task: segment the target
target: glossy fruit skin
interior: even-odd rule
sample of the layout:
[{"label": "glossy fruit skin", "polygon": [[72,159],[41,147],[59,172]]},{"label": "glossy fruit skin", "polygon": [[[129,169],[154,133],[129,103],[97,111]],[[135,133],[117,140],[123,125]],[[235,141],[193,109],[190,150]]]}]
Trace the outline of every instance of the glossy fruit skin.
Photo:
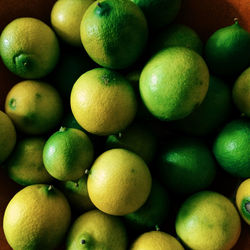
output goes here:
[{"label": "glossy fruit skin", "polygon": [[231,174],[231,175],[239,177],[246,178],[250,177],[250,158],[249,160],[250,150],[249,144],[250,138],[250,122],[246,119],[240,119],[238,120],[234,120],[227,124],[220,132],[214,142],[213,148],[213,152],[218,162],[223,169]]},{"label": "glossy fruit skin", "polygon": [[242,72],[249,66],[250,62],[250,33],[243,29],[237,21],[233,25],[222,28],[213,33],[209,38],[205,46],[205,59],[207,63],[209,68],[215,75],[228,77],[233,76],[237,76]]}]

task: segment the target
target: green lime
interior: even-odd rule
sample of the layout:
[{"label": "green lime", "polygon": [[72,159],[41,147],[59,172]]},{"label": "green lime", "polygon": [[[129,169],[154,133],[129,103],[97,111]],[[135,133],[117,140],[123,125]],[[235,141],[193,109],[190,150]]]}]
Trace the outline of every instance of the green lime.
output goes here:
[{"label": "green lime", "polygon": [[3,228],[5,236],[9,244],[14,249],[45,250],[53,250],[61,244],[70,225],[71,215],[70,207],[65,197],[61,192],[51,185],[39,184],[35,185],[31,185],[24,188],[17,193],[15,195],[8,204],[4,213],[3,224]]},{"label": "green lime", "polygon": [[142,53],[146,44],[148,34],[147,23],[144,15],[140,8],[131,1],[117,0],[99,0],[90,5],[84,15],[81,23],[80,32],[82,43],[89,56],[97,63],[101,66],[116,69],[120,69],[125,68],[133,64],[139,57]]},{"label": "green lime", "polygon": [[217,161],[223,169],[231,174],[231,175],[246,178],[250,177],[250,157],[249,159],[250,151],[249,143],[250,139],[250,122],[247,120],[240,119],[238,120],[233,120],[226,125],[222,129],[216,138],[213,147],[213,151]]},{"label": "green lime", "polygon": [[50,136],[45,145],[43,151],[43,159],[45,167],[49,173],[51,175],[55,178],[62,181],[76,180],[83,176],[85,171],[91,165],[93,158],[93,147],[92,143],[86,134],[82,131],[78,129],[61,127],[61,129]]},{"label": "green lime", "polygon": [[199,54],[202,55],[203,47],[202,41],[201,40],[197,33],[191,28],[185,25],[181,24],[174,24],[169,26],[165,29],[160,32],[153,42],[151,48],[153,54],[157,53],[159,51],[168,47],[179,46],[185,47],[193,50]]},{"label": "green lime", "polygon": [[47,171],[44,166],[43,161],[43,148],[45,144],[46,140],[40,137],[30,137],[19,140],[13,152],[9,158],[6,163],[8,174],[10,178],[19,184],[24,185],[37,184],[44,183],[48,183],[52,182],[53,178]]},{"label": "green lime", "polygon": [[209,88],[205,98],[199,107],[195,110],[189,115],[183,119],[178,120],[173,122],[172,127],[176,128],[187,133],[187,134],[200,136],[208,134],[215,131],[217,129],[226,121],[230,114],[232,106],[231,89],[225,82],[218,78],[213,76],[210,76]]},{"label": "green lime", "polygon": [[183,202],[178,212],[175,225],[177,234],[186,246],[191,249],[204,250],[213,250],[232,249],[236,243],[240,235],[241,229],[241,224],[239,214],[231,201],[227,198],[219,193],[208,191],[202,191],[193,195]]},{"label": "green lime", "polygon": [[215,162],[211,153],[208,148],[201,140],[193,138],[185,137],[175,137],[174,139],[167,142],[161,153],[159,161],[159,172],[162,180],[169,189],[175,193],[185,194],[192,193],[207,188],[213,181],[215,177],[216,171],[216,167]]},{"label": "green lime", "polygon": [[205,46],[205,57],[208,64],[209,68],[215,75],[230,76],[236,76],[240,74],[249,66],[250,62],[250,33],[241,27],[236,19],[233,25],[222,28],[218,30],[209,37]]},{"label": "green lime", "polygon": [[14,20],[7,25],[2,32],[0,39],[0,54],[4,63],[9,70],[20,77],[28,79],[37,79],[45,76],[53,70],[59,58],[59,44],[56,36],[53,30],[45,23],[35,18],[27,17],[22,17]]},{"label": "green lime", "polygon": [[242,114],[248,116],[246,117],[250,117],[250,67],[249,67],[239,76],[234,84],[232,92],[233,94],[233,99],[235,104],[242,113]]},{"label": "green lime", "polygon": [[140,93],[145,105],[154,116],[162,120],[175,120],[183,118],[188,115],[201,104],[205,97],[209,86],[209,74],[207,66],[201,56],[192,50],[182,47],[170,47],[159,52],[149,60],[145,67],[144,67],[140,77]]}]

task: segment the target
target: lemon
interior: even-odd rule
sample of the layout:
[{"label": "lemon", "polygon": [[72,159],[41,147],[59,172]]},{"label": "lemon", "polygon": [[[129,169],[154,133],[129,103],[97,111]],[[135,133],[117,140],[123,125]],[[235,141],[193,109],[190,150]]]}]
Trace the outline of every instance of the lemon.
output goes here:
[{"label": "lemon", "polygon": [[172,127],[191,135],[201,136],[209,134],[218,130],[223,123],[228,119],[232,109],[232,105],[231,88],[222,80],[214,76],[210,75],[209,88],[204,100],[203,101],[200,106],[189,115],[183,119],[178,120],[171,123]]},{"label": "lemon", "polygon": [[239,76],[234,84],[232,92],[233,94],[233,98],[234,102],[238,108],[242,113],[248,117],[250,117],[250,67],[249,67]]},{"label": "lemon", "polygon": [[43,183],[50,183],[53,179],[51,175],[47,172],[44,166],[43,161],[42,155],[44,146],[46,141],[44,138],[38,137],[28,137],[22,139],[18,141],[16,146],[13,152],[9,158],[6,163],[8,174],[11,179],[22,185],[38,184]]},{"label": "lemon", "polygon": [[130,249],[131,250],[184,250],[183,246],[180,243],[176,238],[171,235],[164,232],[158,231],[152,231],[144,233],[138,237],[132,245]]},{"label": "lemon", "polygon": [[241,183],[237,190],[236,195],[236,204],[238,209],[241,216],[248,225],[250,225],[250,178],[249,178],[245,180],[241,182]]},{"label": "lemon", "polygon": [[16,131],[14,126],[11,120],[7,114],[2,111],[0,111],[0,164],[4,162],[12,152],[15,146],[16,142]]},{"label": "lemon", "polygon": [[71,181],[61,182],[60,184],[60,188],[67,198],[72,208],[79,213],[80,212],[82,212],[95,208],[89,197],[88,191],[87,188],[87,175],[84,175],[79,179],[75,181]]},{"label": "lemon", "polygon": [[207,146],[200,140],[195,138],[183,137],[175,137],[174,139],[169,141],[164,147],[159,158],[159,169],[160,175],[164,184],[172,191],[176,193],[183,194],[193,193],[201,190],[208,187],[214,179],[216,174],[216,167],[214,159],[212,154],[209,150]]},{"label": "lemon", "polygon": [[80,28],[80,33],[82,44],[89,55],[95,62],[104,67],[115,69],[120,69],[125,68],[133,64],[139,57],[143,51],[147,41],[148,32],[147,23],[144,15],[140,8],[131,1],[117,0],[102,0],[93,2],[89,7],[83,17]]},{"label": "lemon", "polygon": [[152,186],[150,194],[147,200],[142,207],[135,211],[135,212],[128,214],[124,216],[126,221],[131,227],[131,228],[145,231],[145,229],[152,229],[163,224],[169,214],[169,206],[170,208],[169,196],[167,192],[164,187],[160,184],[158,180],[154,179],[153,178],[152,185]]},{"label": "lemon", "polygon": [[224,126],[217,136],[214,142],[213,147],[213,151],[217,161],[223,169],[232,175],[235,176],[246,178],[250,177],[250,157],[249,159],[250,151],[249,143],[250,139],[250,121],[242,119],[237,120],[233,120]]},{"label": "lemon", "polygon": [[199,54],[202,55],[203,49],[203,45],[201,40],[197,33],[191,28],[188,26],[181,24],[174,24],[169,26],[160,32],[159,33],[153,41],[151,46],[151,50],[155,53],[156,53],[161,50],[168,47],[179,46],[185,47],[193,50]]},{"label": "lemon", "polygon": [[45,167],[49,173],[51,175],[55,178],[62,181],[76,180],[83,176],[85,170],[89,167],[92,162],[93,158],[93,147],[92,143],[86,134],[78,129],[62,127],[59,131],[52,134],[46,142],[43,151],[43,159]]},{"label": "lemon", "polygon": [[82,46],[80,35],[80,24],[83,16],[89,5],[93,3],[93,0],[59,0],[55,2],[51,11],[51,23],[53,28],[60,38],[71,45],[76,46]]},{"label": "lemon", "polygon": [[198,250],[227,250],[233,248],[239,238],[241,230],[241,221],[236,209],[231,201],[224,196],[216,192],[208,191],[202,191],[191,196],[182,204],[178,212],[176,220],[176,230],[177,234],[187,247]]},{"label": "lemon", "polygon": [[103,68],[95,68],[83,74],[76,82],[73,87],[71,94],[71,107],[73,115],[79,124],[86,130],[91,133],[99,135],[107,135],[118,132],[124,129],[131,123],[135,116],[137,104],[135,94],[133,89],[129,82],[117,72]]},{"label": "lemon", "polygon": [[10,201],[4,213],[3,225],[4,233],[9,244],[14,249],[23,249],[35,250],[54,249],[61,243],[70,224],[71,213],[69,205],[63,194],[53,186],[42,184],[37,184],[28,186],[19,191]]},{"label": "lemon", "polygon": [[28,79],[37,79],[45,76],[53,70],[59,58],[59,44],[56,36],[53,30],[45,23],[35,18],[24,17],[22,18],[18,18],[9,23],[2,32],[0,40],[0,54],[4,63],[9,70],[20,77]]},{"label": "lemon", "polygon": [[106,214],[96,209],[87,212],[78,217],[73,224],[68,233],[66,241],[66,249],[69,250],[91,249],[106,250],[125,250],[127,245],[126,231],[124,226],[118,217]]},{"label": "lemon", "polygon": [[140,78],[140,94],[145,105],[152,114],[159,119],[164,120],[175,120],[183,118],[188,115],[201,104],[205,97],[209,86],[209,74],[207,66],[201,56],[192,50],[182,47],[169,47],[169,48],[162,50],[150,59],[143,69]]},{"label": "lemon", "polygon": [[87,182],[87,187],[89,194],[91,200],[97,208],[106,213],[113,215],[124,215],[135,211],[141,207],[144,204],[148,197],[151,189],[151,175],[147,166],[143,160],[138,156],[136,154],[124,149],[111,149],[100,155],[95,161],[90,170]]},{"label": "lemon", "polygon": [[150,163],[153,159],[154,155],[156,151],[156,138],[152,131],[144,125],[139,123],[134,123],[125,130],[116,134],[108,136],[106,143],[106,147],[107,149],[116,148],[124,148],[133,152],[137,154],[142,157],[145,161],[145,162]]},{"label": "lemon", "polygon": [[219,29],[209,37],[205,46],[205,58],[210,70],[216,75],[229,76],[236,76],[242,73],[249,66],[250,62],[250,33],[241,27],[236,18],[235,24]]},{"label": "lemon", "polygon": [[32,80],[25,80],[27,81],[22,81],[13,86],[7,95],[5,103],[5,111],[10,117],[13,121],[15,125],[19,130],[28,134],[43,134],[54,128],[57,126],[62,116],[63,110],[62,102],[61,98],[56,90],[50,85],[44,82]]}]

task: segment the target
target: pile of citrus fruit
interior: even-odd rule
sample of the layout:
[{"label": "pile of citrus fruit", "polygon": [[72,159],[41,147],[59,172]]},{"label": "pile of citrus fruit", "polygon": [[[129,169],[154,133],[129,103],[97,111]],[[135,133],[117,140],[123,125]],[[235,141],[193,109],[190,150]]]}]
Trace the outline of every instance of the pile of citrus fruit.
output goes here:
[{"label": "pile of citrus fruit", "polygon": [[[15,250],[83,249],[96,250],[173,250],[184,249],[207,250],[228,250],[234,247],[240,237],[242,224],[250,225],[250,34],[235,17],[230,26],[221,27],[203,43],[197,32],[189,26],[174,22],[182,5],[182,0],[57,0],[51,10],[51,26],[34,17],[24,17],[13,19],[0,33],[0,56],[6,68],[21,79],[9,91],[5,99],[5,108],[0,113],[0,163],[7,176],[20,185],[20,189],[12,198],[4,209],[3,230],[9,245]],[[223,192],[231,187],[217,186],[223,176],[234,180],[233,192]]]}]

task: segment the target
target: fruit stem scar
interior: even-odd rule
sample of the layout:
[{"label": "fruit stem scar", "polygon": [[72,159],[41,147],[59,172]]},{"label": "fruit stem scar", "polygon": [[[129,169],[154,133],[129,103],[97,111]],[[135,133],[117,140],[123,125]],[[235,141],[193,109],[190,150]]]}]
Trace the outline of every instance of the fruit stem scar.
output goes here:
[{"label": "fruit stem scar", "polygon": [[85,244],[87,242],[84,240],[85,239],[81,240],[81,244]]},{"label": "fruit stem scar", "polygon": [[67,128],[62,126],[61,126],[59,130],[59,132],[63,132],[67,130]]},{"label": "fruit stem scar", "polygon": [[9,104],[10,108],[14,110],[16,107],[16,99],[15,98],[11,98],[9,102]]},{"label": "fruit stem scar", "polygon": [[234,23],[237,24],[238,24],[238,18],[236,16],[234,19]]},{"label": "fruit stem scar", "polygon": [[155,229],[156,231],[160,231],[160,229],[159,225],[155,225]]},{"label": "fruit stem scar", "polygon": [[246,209],[249,214],[250,212],[250,201],[246,203],[245,206]]}]

